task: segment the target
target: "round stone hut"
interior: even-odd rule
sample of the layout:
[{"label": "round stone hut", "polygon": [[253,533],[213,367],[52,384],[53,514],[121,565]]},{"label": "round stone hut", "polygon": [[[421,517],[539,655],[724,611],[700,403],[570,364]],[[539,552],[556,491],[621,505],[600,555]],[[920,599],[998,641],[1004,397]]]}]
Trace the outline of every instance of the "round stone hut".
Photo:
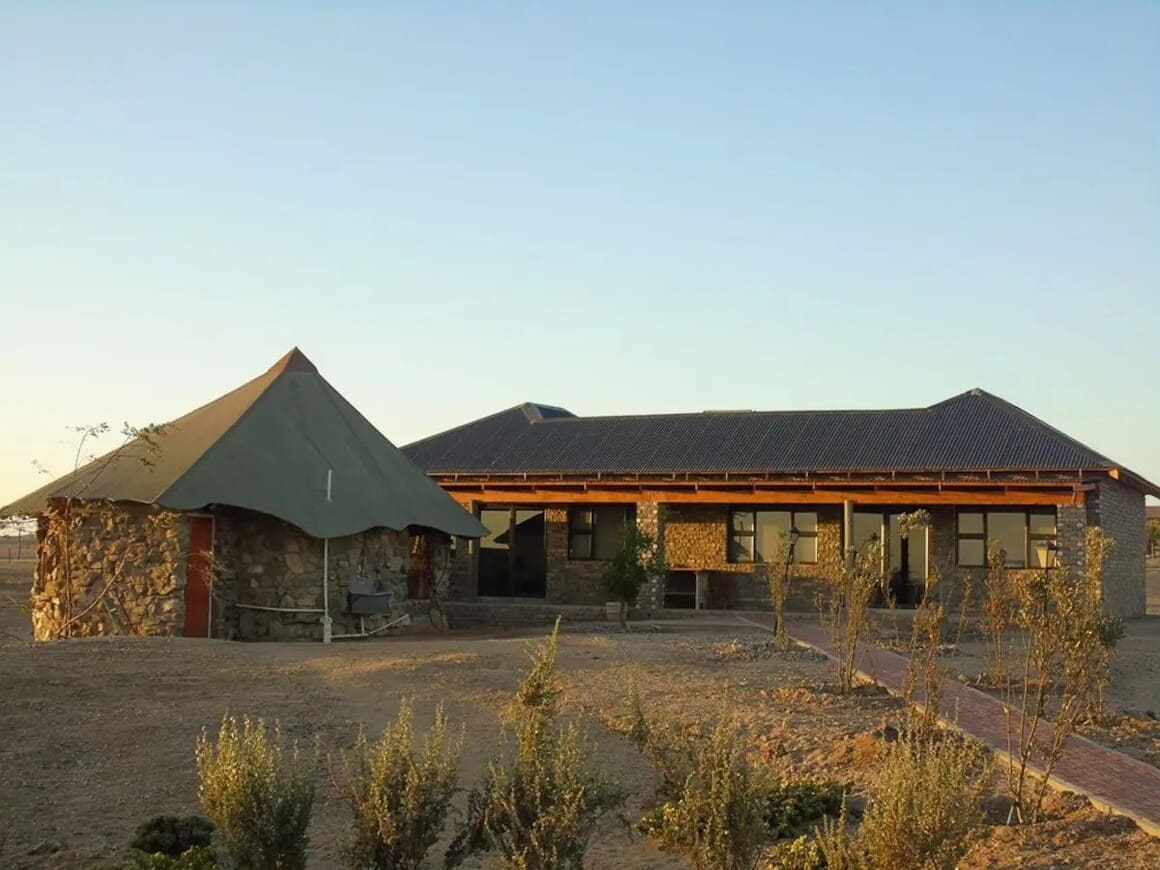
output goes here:
[{"label": "round stone hut", "polygon": [[231,639],[363,637],[404,621],[406,615],[429,608],[444,576],[456,538],[480,538],[482,525],[421,471],[321,376],[314,366],[296,347],[261,376],[168,424],[139,432],[124,445],[0,510],[0,517],[36,517],[38,556],[31,594],[33,633],[36,640],[114,634],[177,635]]}]

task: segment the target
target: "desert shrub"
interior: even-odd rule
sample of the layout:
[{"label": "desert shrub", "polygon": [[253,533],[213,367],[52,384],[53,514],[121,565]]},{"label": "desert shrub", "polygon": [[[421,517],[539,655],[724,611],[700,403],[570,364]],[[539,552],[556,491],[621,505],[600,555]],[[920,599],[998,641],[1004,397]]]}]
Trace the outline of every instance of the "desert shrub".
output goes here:
[{"label": "desert shrub", "polygon": [[558,637],[560,620],[558,616],[552,631],[544,641],[531,647],[528,651],[530,667],[505,711],[509,719],[519,720],[530,715],[545,719],[552,719],[557,714],[557,700],[560,690],[556,666],[558,651]]},{"label": "desert shrub", "polygon": [[[1008,767],[1008,787],[1015,800],[1014,811],[1022,821],[1037,821],[1052,773],[1067,741],[1083,719],[1101,716],[1115,631],[1102,606],[1102,575],[1113,541],[1098,528],[1091,528],[1086,534],[1084,570],[1065,565],[1017,578],[1012,584],[1018,606],[1013,620],[1019,636],[1018,642],[1003,641],[1012,648],[1020,676],[1017,684],[1010,680],[1004,687],[1004,701],[1013,712],[1008,721],[1009,742],[1013,744],[1016,763]],[[1033,763],[1040,774],[1033,779],[1027,775]],[[1049,732],[1044,726],[1045,721],[1052,723]]]},{"label": "desert shrub", "polygon": [[345,760],[344,794],[354,814],[354,842],[346,851],[347,864],[356,868],[397,868],[403,870],[420,867],[426,853],[439,837],[448,813],[450,800],[456,790],[457,768],[462,742],[449,740],[442,706],[437,707],[432,727],[425,737],[422,754],[416,755],[412,703],[404,698],[396,721],[372,744],[361,732],[355,745],[353,761]]},{"label": "desert shrub", "polygon": [[216,855],[211,848],[204,846],[196,846],[175,856],[171,856],[160,852],[151,854],[139,853],[123,870],[216,870],[219,866]]},{"label": "desert shrub", "polygon": [[305,854],[308,841],[307,830],[315,792],[315,771],[301,760],[296,746],[288,749],[283,743],[277,724],[269,734],[264,723],[245,718],[240,725],[235,718],[226,716],[223,720],[215,745],[204,732],[197,742],[196,759],[200,779],[199,798],[206,813],[215,824],[231,859],[240,870],[299,870],[305,866]]},{"label": "desert shrub", "polygon": [[793,777],[774,783],[762,796],[764,821],[770,836],[776,839],[787,836],[806,823],[840,812],[845,797],[850,787],[842,783],[809,777]]},{"label": "desert shrub", "polygon": [[750,870],[755,864],[768,834],[765,822],[765,788],[749,762],[744,744],[737,730],[721,720],[708,738],[697,743],[691,770],[672,795],[646,814],[639,824],[640,829],[670,847],[688,855],[695,867],[705,870]]},{"label": "desert shrub", "polygon": [[873,540],[855,553],[852,561],[843,565],[837,577],[829,585],[828,612],[826,619],[830,641],[838,653],[836,664],[839,687],[844,694],[852,691],[856,681],[859,644],[870,629],[869,610],[875,591],[881,583],[882,545],[877,540]]},{"label": "desert shrub", "polygon": [[[817,851],[820,855],[820,863],[804,863],[800,868],[793,865],[787,865],[787,870],[814,870],[819,866],[831,870],[865,870],[867,862],[859,843],[849,824],[847,803],[843,801],[837,819],[826,818],[816,832],[815,843]],[[814,853],[806,853],[803,857],[816,861]],[[805,852],[805,846],[800,851]]]},{"label": "desert shrub", "polygon": [[982,748],[951,733],[945,733],[925,739],[906,732],[892,746],[873,791],[857,837],[856,848],[875,867],[955,868],[968,847],[971,839],[983,822],[982,801],[989,787],[991,770],[990,758]]},{"label": "desert shrub", "polygon": [[214,825],[210,820],[199,816],[176,816],[160,815],[142,823],[137,829],[133,840],[130,845],[132,849],[152,855],[158,853],[171,857],[177,857],[196,847],[206,847],[211,845]]},{"label": "desert shrub", "polygon": [[555,721],[558,681],[555,670],[557,630],[531,652],[532,664],[507,712],[514,721],[514,735],[491,762],[483,783],[469,794],[466,823],[453,840],[445,856],[444,867],[456,867],[470,856],[484,852],[498,853],[509,867],[525,870],[549,870],[553,868],[582,868],[588,843],[600,817],[622,804],[626,796],[612,786],[591,767],[590,754],[576,725],[561,726]]},{"label": "desert shrub", "polygon": [[826,870],[827,865],[819,840],[806,835],[802,835],[794,839],[779,844],[769,857],[765,866],[768,870]]}]

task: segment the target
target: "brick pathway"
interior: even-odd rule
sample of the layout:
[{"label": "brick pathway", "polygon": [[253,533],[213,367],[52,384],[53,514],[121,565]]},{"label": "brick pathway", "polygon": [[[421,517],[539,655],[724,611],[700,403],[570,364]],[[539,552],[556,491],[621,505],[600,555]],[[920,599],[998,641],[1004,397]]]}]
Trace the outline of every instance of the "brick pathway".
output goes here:
[{"label": "brick pathway", "polygon": [[[1132,818],[1141,828],[1154,836],[1160,836],[1160,770],[1116,751],[1098,745],[1082,737],[1072,736],[1050,779],[1056,787],[1086,795],[1099,808]],[[1005,759],[1009,756],[1006,705],[995,698],[955,680],[947,680],[940,709],[945,710],[944,719],[958,717],[951,724],[981,741]],[[894,694],[902,694],[905,679],[906,659],[898,654],[866,645],[862,650],[858,671],[863,678],[878,683]],[[829,643],[825,629],[820,626],[788,621],[787,632],[796,640],[832,658],[838,656]],[[772,632],[774,624],[772,615],[756,615],[739,618],[743,621]],[[1042,740],[1050,739],[1050,725],[1041,722]],[[1017,737],[1018,713],[1013,713],[1012,726]]]}]

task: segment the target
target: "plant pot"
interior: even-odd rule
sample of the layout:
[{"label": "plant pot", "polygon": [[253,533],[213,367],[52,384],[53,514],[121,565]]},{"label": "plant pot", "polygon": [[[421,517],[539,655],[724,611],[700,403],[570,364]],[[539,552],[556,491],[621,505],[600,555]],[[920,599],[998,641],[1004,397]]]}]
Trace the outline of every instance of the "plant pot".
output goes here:
[{"label": "plant pot", "polygon": [[606,602],[606,616],[609,621],[620,622],[621,602],[617,601]]}]

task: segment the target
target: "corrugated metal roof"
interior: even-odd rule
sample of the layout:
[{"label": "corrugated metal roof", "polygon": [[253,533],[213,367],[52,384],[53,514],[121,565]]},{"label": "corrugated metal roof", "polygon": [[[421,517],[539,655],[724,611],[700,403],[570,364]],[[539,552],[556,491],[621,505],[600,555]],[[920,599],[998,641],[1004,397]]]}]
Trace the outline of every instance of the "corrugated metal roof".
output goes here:
[{"label": "corrugated metal roof", "polygon": [[[296,348],[265,373],[233,391],[169,424],[155,442],[155,456],[138,441],[98,459],[1,509],[0,516],[40,514],[51,498],[70,497],[156,504],[176,510],[192,510],[215,504],[239,507],[278,517],[319,538],[344,536],[379,527],[399,530],[416,527],[430,528],[465,537],[481,537],[487,530],[392,444],[319,374],[313,364]],[[327,474],[331,475],[331,497],[327,499]]]},{"label": "corrugated metal roof", "polygon": [[428,473],[721,473],[725,472],[784,473],[872,471],[951,471],[1020,469],[1095,470],[1117,467],[1113,461],[1015,406],[977,388],[924,409],[759,412],[753,411],[580,418],[558,408],[548,415],[537,410],[548,406],[525,404],[404,446],[403,451]]}]

